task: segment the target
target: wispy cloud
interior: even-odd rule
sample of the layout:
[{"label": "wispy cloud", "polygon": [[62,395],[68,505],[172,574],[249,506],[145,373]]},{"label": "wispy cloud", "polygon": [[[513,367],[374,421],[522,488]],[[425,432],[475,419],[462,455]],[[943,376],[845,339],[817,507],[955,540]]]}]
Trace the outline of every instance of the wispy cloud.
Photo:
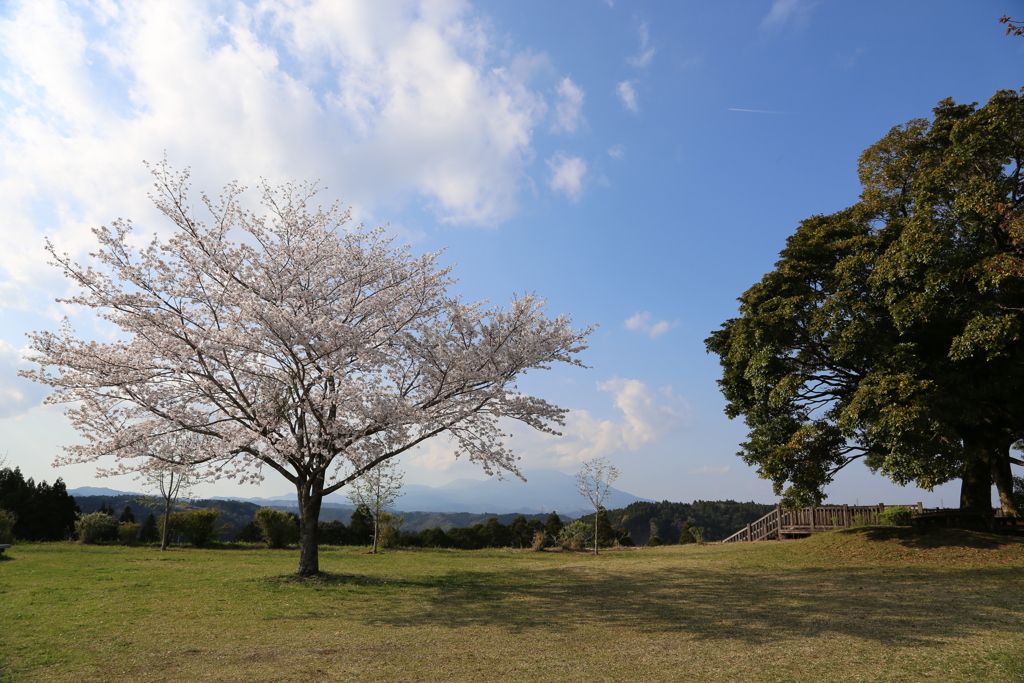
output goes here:
[{"label": "wispy cloud", "polygon": [[741,112],[748,113],[768,114],[775,115],[784,115],[788,113],[786,112],[768,110],[748,109],[738,108],[727,108],[727,111]]},{"label": "wispy cloud", "polygon": [[638,29],[640,41],[639,48],[637,54],[626,59],[627,63],[635,67],[645,67],[651,62],[655,53],[655,48],[649,46],[650,37],[647,23],[643,22]]},{"label": "wispy cloud", "polygon": [[608,155],[615,159],[620,159],[624,158],[625,154],[625,150],[622,144],[618,144],[613,146],[607,150]]},{"label": "wispy cloud", "polygon": [[558,99],[555,109],[555,120],[552,128],[552,132],[564,132],[571,133],[575,132],[583,120],[582,109],[585,95],[583,90],[567,76],[559,84],[557,90]]},{"label": "wispy cloud", "polygon": [[666,320],[654,321],[651,312],[644,311],[636,313],[624,322],[626,330],[638,331],[647,334],[651,339],[655,339],[663,335],[673,328],[679,325],[679,321],[671,322]]},{"label": "wispy cloud", "polygon": [[698,468],[690,469],[688,474],[695,475],[704,475],[708,474],[713,475],[725,475],[731,470],[731,466],[714,467],[708,466],[703,466]]},{"label": "wispy cloud", "polygon": [[809,20],[809,12],[820,0],[775,0],[769,12],[762,21],[760,27],[762,31],[774,32],[780,30],[789,24],[798,29],[805,27]]},{"label": "wispy cloud", "polygon": [[638,105],[636,92],[631,81],[626,80],[619,83],[617,87],[617,93],[626,108],[634,112],[638,112]]},{"label": "wispy cloud", "polygon": [[548,186],[554,191],[563,193],[572,201],[578,201],[582,193],[583,187],[583,178],[587,170],[587,163],[579,157],[570,157],[560,152],[546,161],[552,173]]}]

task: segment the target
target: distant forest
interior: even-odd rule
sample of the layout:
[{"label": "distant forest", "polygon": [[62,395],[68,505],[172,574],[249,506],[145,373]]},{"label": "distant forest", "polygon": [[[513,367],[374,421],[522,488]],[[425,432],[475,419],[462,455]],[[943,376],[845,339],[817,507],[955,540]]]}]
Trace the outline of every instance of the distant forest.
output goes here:
[{"label": "distant forest", "polygon": [[636,545],[647,545],[652,536],[658,536],[664,544],[678,544],[681,532],[687,522],[700,530],[705,541],[720,541],[752,522],[767,514],[776,506],[751,502],[744,503],[728,500],[724,501],[696,501],[692,503],[675,503],[664,501],[660,503],[636,502],[626,507],[606,512],[611,526],[625,528]]},{"label": "distant forest", "polygon": [[[728,501],[696,501],[692,503],[676,503],[665,501],[659,503],[637,502],[626,507],[607,511],[608,520],[613,528],[625,528],[636,545],[646,545],[654,534],[665,544],[679,543],[680,534],[687,522],[701,531],[706,542],[721,540],[771,511],[774,505]],[[413,534],[429,529],[439,528],[446,532],[454,528],[468,529],[495,519],[500,525],[508,526],[520,513],[482,513],[456,512],[446,513],[417,511],[398,513],[403,519],[399,527],[400,534]],[[184,503],[183,508],[215,508],[221,511],[221,522],[232,525],[222,534],[221,541],[231,540],[249,524],[260,506],[251,502],[224,500],[197,500]],[[119,511],[129,504],[137,516],[151,512],[162,514],[161,506],[136,496],[85,496],[75,499],[84,513],[96,512],[103,505]],[[348,508],[323,507],[321,517],[322,522],[336,521],[349,525],[353,510]],[[548,514],[523,514],[527,520],[546,521]],[[297,512],[295,507],[274,506],[282,511]],[[571,517],[560,515],[563,522],[571,521]]]}]

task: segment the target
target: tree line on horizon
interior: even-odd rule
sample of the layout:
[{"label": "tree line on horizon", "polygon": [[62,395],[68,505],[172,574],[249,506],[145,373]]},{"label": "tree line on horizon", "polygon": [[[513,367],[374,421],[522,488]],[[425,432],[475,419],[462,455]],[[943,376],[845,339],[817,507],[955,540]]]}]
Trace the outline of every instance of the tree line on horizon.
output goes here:
[{"label": "tree line on horizon", "polygon": [[[656,537],[655,544],[689,542],[699,537],[710,541],[719,540],[771,510],[771,505],[730,501],[679,503],[664,501],[660,503],[634,503],[624,508],[601,511],[595,525],[594,514],[575,519],[552,512],[546,515],[449,513],[406,513],[411,518],[421,515],[419,528],[403,530],[404,519],[389,514],[389,546],[465,549],[504,547],[528,548],[534,546],[538,532],[544,534],[543,547],[560,546],[578,548],[593,541],[593,528],[597,526],[600,546],[646,544]],[[159,540],[158,523],[162,513],[162,502],[149,496],[70,496],[60,478],[53,485],[24,478],[19,468],[0,469],[0,516],[11,518],[10,537],[23,541],[69,541],[86,529],[90,541],[151,543]],[[256,521],[261,508],[250,502],[226,500],[196,500],[179,503],[170,518],[176,542],[188,542],[193,534],[203,546],[213,542],[263,543],[267,540]],[[318,531],[320,545],[368,545],[372,537],[373,515],[365,505],[350,511],[336,511],[343,518],[321,521]],[[297,514],[277,509],[279,513],[298,523]],[[289,544],[298,541],[286,533]],[[84,528],[81,520],[89,518]]]}]

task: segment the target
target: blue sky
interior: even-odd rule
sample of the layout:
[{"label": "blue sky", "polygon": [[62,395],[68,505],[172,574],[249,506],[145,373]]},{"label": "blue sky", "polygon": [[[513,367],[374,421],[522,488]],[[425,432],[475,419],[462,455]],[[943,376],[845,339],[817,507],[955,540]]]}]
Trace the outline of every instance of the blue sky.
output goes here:
[{"label": "blue sky", "polygon": [[[42,252],[44,235],[73,255],[87,252],[91,227],[130,216],[143,234],[167,229],[148,204],[145,159],[192,167],[195,186],[213,192],[235,177],[246,184],[316,178],[368,225],[386,224],[417,252],[444,248],[466,298],[506,302],[514,292],[538,292],[554,313],[571,313],[578,324],[601,324],[584,359],[591,367],[530,374],[521,386],[572,410],[564,437],[554,440],[517,432],[514,442],[525,467],[574,471],[583,458],[607,455],[622,472],[617,487],[647,498],[774,500],[770,486],[734,456],[745,429],[722,414],[717,358],[705,354],[702,339],[736,311],[736,297],[768,271],[800,219],[843,208],[857,200],[856,162],[861,151],[897,124],[928,115],[939,100],[984,101],[999,89],[1024,87],[1024,39],[1004,36],[1000,15],[1024,16],[1024,2],[739,0],[710,3],[588,0],[502,3],[267,0],[263,2],[165,1],[70,3],[37,0],[5,3],[0,11],[0,196],[5,208],[0,255],[0,453],[33,477],[130,489],[131,479],[95,480],[92,464],[51,469],[58,448],[76,438],[58,408],[40,405],[46,392],[17,377],[28,331],[54,327],[65,313],[85,336],[111,334],[87,316],[54,303],[67,287]],[[928,492],[896,487],[855,463],[827,490],[833,502],[956,504],[956,484]],[[468,463],[453,461],[443,440],[402,460],[407,482],[435,485],[485,474]],[[271,495],[289,492],[285,481],[269,478],[258,492],[227,483],[205,484],[200,493]]]}]

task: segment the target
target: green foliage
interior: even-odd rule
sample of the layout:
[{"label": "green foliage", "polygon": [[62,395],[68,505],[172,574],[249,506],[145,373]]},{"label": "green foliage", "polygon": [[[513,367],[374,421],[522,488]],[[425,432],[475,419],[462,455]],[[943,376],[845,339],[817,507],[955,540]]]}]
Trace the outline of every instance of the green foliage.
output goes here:
[{"label": "green foliage", "polygon": [[511,547],[521,548],[529,546],[532,542],[533,532],[529,529],[527,518],[523,515],[519,515],[508,525],[508,531]]},{"label": "green foliage", "polygon": [[378,516],[377,546],[380,548],[390,548],[395,546],[399,533],[403,518],[382,510]]},{"label": "green foliage", "polygon": [[212,508],[201,508],[182,513],[172,513],[172,525],[176,532],[183,534],[194,547],[201,548],[216,540],[220,534],[220,511]]},{"label": "green foliage", "polygon": [[663,545],[661,538],[655,535],[649,538],[647,545],[650,547],[655,547]]},{"label": "green foliage", "polygon": [[548,537],[553,540],[558,538],[564,526],[562,521],[555,511],[552,511],[548,517],[544,525],[544,530]]},{"label": "green foliage", "polygon": [[531,550],[538,552],[544,550],[548,543],[548,539],[546,533],[541,530],[536,530],[534,534],[531,545]]},{"label": "green foliage", "polygon": [[130,505],[126,505],[123,510],[118,520],[123,523],[127,522],[134,523],[135,521],[135,517]]},{"label": "green foliage", "polygon": [[330,521],[321,521],[318,525],[318,541],[320,545],[341,546],[350,544],[350,534],[348,529],[345,524],[338,520],[332,520]]},{"label": "green foliage", "polygon": [[18,469],[2,468],[0,472],[0,507],[13,513],[17,517],[12,533],[15,538],[30,541],[55,541],[68,539],[74,530],[80,510],[73,497],[68,495],[64,482],[59,477],[52,486],[43,481],[37,485],[30,477],[27,481]]},{"label": "green foliage", "polygon": [[116,540],[119,524],[115,518],[106,512],[97,512],[86,515],[80,514],[76,522],[75,531],[78,542],[84,544],[93,544],[112,541]]},{"label": "green foliage", "polygon": [[650,536],[655,535],[670,544],[680,542],[682,530],[689,523],[691,529],[698,529],[706,540],[722,540],[747,524],[757,520],[772,510],[775,506],[756,503],[740,503],[731,501],[696,501],[692,503],[673,503],[666,501],[660,503],[636,502],[624,508],[607,511],[609,522],[614,529],[623,529],[633,542],[644,546]]},{"label": "green foliage", "polygon": [[562,549],[577,551],[583,550],[592,545],[593,537],[593,522],[588,523],[580,520],[575,520],[563,527],[558,538],[558,543]]},{"label": "green foliage", "polygon": [[0,508],[0,544],[9,544],[13,543],[14,537],[13,531],[17,518],[16,514],[8,510]]},{"label": "green foliage", "polygon": [[913,511],[909,508],[904,506],[894,506],[886,508],[880,515],[881,524],[887,526],[909,526],[911,523],[911,516]]},{"label": "green foliage", "polygon": [[160,540],[160,532],[157,526],[156,516],[151,512],[143,523],[139,532],[139,541],[142,543],[154,543]]},{"label": "green foliage", "polygon": [[356,508],[352,515],[349,525],[350,541],[353,545],[372,545],[374,536],[374,530],[373,517],[369,507],[364,504],[360,504]]},{"label": "green foliage", "polygon": [[255,524],[261,532],[262,538],[270,548],[283,548],[287,545],[298,542],[299,536],[299,520],[295,514],[267,507],[264,507],[257,511],[254,520]]},{"label": "green foliage", "polygon": [[122,545],[134,545],[137,543],[140,530],[142,525],[132,522],[121,522],[118,527],[117,534],[118,539]]},{"label": "green foliage", "polygon": [[940,101],[932,121],[918,119],[897,127],[865,152],[860,160],[861,202],[836,214],[807,218],[788,240],[775,269],[741,296],[740,317],[728,321],[705,342],[721,359],[728,416],[743,417],[750,432],[740,454],[791,505],[820,504],[823,488],[843,466],[857,459],[896,482],[929,488],[960,478],[962,506],[987,508],[993,481],[999,487],[1004,509],[1012,506],[1009,447],[1024,435],[1024,306],[1024,168],[1024,96],[1001,90],[983,107]]}]

